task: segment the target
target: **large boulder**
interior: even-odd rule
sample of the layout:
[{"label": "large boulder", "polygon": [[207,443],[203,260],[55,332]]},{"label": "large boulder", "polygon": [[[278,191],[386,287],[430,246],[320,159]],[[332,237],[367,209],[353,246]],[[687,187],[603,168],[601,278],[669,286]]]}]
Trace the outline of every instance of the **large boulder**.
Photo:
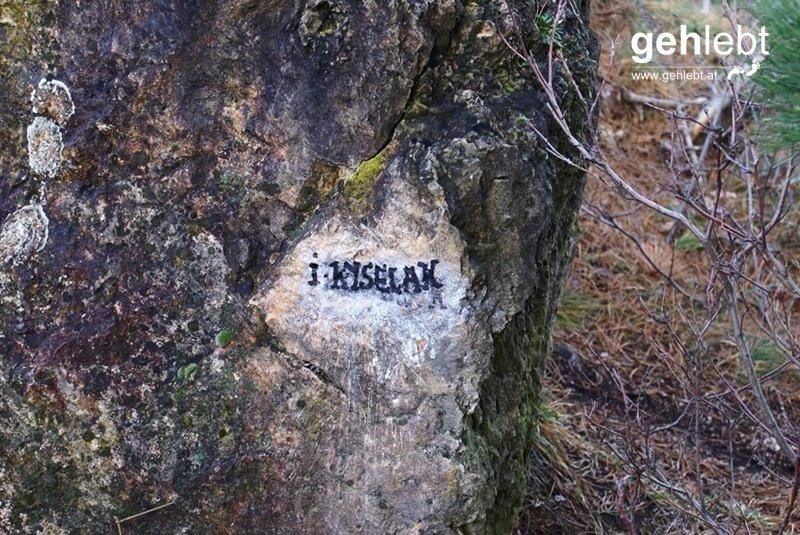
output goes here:
[{"label": "large boulder", "polygon": [[[548,116],[529,67],[509,50],[500,35],[512,36],[510,7],[535,58],[545,59],[548,47],[541,29],[551,8],[542,1],[450,0],[367,2],[348,0],[198,2],[175,0],[82,2],[0,1],[0,518],[0,533],[503,533],[511,530],[525,490],[527,451],[535,435],[539,380],[561,282],[567,266],[584,176],[547,154],[536,130],[569,155],[570,148]],[[554,79],[573,128],[583,136],[586,118],[576,91],[591,99],[595,60],[583,4],[563,22],[555,48],[567,61],[577,86],[559,69]]]}]

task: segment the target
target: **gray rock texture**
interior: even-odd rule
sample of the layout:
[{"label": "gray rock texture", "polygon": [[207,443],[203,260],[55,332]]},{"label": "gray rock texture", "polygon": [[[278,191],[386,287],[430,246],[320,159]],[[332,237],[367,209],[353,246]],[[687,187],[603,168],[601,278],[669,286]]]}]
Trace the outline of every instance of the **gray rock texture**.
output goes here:
[{"label": "gray rock texture", "polygon": [[[309,1],[236,0],[213,2],[167,0],[87,2],[2,0],[0,4],[0,522],[1,533],[507,533],[512,529],[525,491],[527,451],[535,436],[540,377],[559,288],[569,260],[584,176],[547,155],[535,129],[568,155],[571,150],[544,111],[543,97],[526,66],[503,43],[513,9],[535,58],[546,59],[548,46],[534,28],[551,6],[538,0]],[[580,0],[570,11],[557,45],[586,99],[592,95],[596,53]],[[587,128],[574,85],[558,71],[559,96],[577,133]]]}]

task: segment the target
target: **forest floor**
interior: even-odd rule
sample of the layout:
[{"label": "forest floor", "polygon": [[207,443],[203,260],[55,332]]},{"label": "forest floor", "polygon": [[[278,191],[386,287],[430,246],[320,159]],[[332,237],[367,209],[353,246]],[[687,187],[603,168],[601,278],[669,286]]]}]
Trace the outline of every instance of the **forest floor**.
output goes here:
[{"label": "forest floor", "polygon": [[[746,416],[730,390],[737,389],[741,399],[749,402],[737,353],[724,332],[710,334],[709,356],[692,354],[685,345],[687,325],[677,319],[692,314],[644,255],[683,286],[703,290],[708,270],[698,242],[674,229],[670,221],[623,200],[595,173],[590,173],[580,220],[581,236],[560,304],[554,342],[543,389],[548,397],[542,409],[537,445],[532,464],[531,490],[517,533],[627,533],[714,533],[701,518],[705,513],[733,533],[776,533],[785,519],[795,476],[793,467],[779,458],[774,441]],[[639,95],[688,100],[710,95],[712,87],[701,82],[671,83],[631,80],[630,28],[665,26],[694,17],[694,22],[706,24],[696,11],[697,2],[643,2],[636,0],[595,0],[591,23],[602,43],[600,127],[600,143],[610,162],[634,186],[669,203],[662,185],[670,182],[670,114],[628,99],[629,90]],[[777,374],[763,385],[777,411],[796,422],[800,405],[800,373]],[[784,358],[767,340],[755,340],[753,357],[762,374],[781,365]],[[796,226],[786,230],[785,247],[799,251]],[[800,533],[800,512],[795,511],[783,533]],[[621,231],[596,218],[597,213],[611,214]],[[617,57],[611,58],[609,41],[619,35]]]}]

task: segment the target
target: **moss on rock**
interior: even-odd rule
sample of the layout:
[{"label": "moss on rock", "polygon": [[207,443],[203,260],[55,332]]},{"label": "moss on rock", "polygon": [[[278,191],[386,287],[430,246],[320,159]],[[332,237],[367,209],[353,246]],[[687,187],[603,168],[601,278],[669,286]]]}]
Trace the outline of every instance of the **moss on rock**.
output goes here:
[{"label": "moss on rock", "polygon": [[386,148],[370,158],[361,162],[355,169],[351,175],[345,179],[343,192],[345,196],[355,209],[362,211],[366,208],[372,190],[381,174],[386,168],[389,162],[389,154],[390,150]]}]

